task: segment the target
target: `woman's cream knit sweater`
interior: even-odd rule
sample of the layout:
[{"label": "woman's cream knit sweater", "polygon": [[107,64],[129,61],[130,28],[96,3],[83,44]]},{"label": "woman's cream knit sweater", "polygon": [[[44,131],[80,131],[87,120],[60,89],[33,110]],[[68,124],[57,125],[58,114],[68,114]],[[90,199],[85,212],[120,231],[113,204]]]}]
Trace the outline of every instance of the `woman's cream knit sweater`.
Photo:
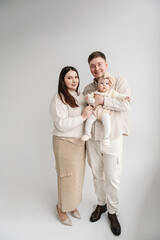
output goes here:
[{"label": "woman's cream knit sweater", "polygon": [[50,112],[53,122],[54,126],[53,135],[63,137],[67,137],[80,138],[82,135],[84,131],[84,121],[81,115],[82,112],[85,106],[85,103],[83,94],[79,94],[78,96],[76,92],[70,92],[72,95],[76,100],[79,107],[73,108],[68,105],[69,104],[64,104],[61,100],[58,94],[58,93],[54,95],[51,101],[50,106]]}]

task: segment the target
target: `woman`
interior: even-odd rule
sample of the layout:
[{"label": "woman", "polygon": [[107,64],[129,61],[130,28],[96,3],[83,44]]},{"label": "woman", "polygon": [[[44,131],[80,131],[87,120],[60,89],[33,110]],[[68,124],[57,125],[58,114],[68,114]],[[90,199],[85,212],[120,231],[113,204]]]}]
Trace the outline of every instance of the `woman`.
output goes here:
[{"label": "woman", "polygon": [[84,129],[84,122],[92,113],[92,107],[89,106],[85,107],[85,103],[83,95],[78,93],[79,83],[79,75],[77,70],[73,67],[69,66],[62,68],[59,78],[58,93],[52,98],[50,106],[50,111],[53,121],[54,125],[53,142],[53,148],[56,162],[56,166],[58,187],[58,203],[56,207],[58,217],[61,223],[71,226],[72,223],[66,212],[71,212],[71,215],[77,218],[81,218],[79,212],[77,208],[82,198],[82,190],[84,177],[85,163],[85,146],[84,142],[80,140],[82,134]]}]

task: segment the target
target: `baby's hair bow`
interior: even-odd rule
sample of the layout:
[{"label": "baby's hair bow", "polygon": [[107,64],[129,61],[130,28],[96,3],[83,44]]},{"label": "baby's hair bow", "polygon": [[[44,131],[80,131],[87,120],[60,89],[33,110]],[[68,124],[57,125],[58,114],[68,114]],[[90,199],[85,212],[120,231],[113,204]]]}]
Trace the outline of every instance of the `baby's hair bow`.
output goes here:
[{"label": "baby's hair bow", "polygon": [[107,70],[103,75],[104,76],[100,77],[100,79],[104,79],[105,78],[109,80],[111,85],[114,84],[115,80],[114,77],[111,76],[109,72],[108,74]]}]

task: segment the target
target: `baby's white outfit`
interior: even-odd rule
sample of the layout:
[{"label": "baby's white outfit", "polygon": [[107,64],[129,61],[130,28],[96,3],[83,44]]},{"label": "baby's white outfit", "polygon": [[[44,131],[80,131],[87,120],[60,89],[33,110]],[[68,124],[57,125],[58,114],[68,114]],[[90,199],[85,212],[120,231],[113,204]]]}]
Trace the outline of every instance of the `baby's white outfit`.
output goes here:
[{"label": "baby's white outfit", "polygon": [[[91,132],[92,124],[97,120],[98,120],[102,121],[104,128],[104,139],[102,140],[102,144],[104,145],[108,145],[110,142],[109,138],[111,130],[111,129],[110,110],[107,109],[101,105],[99,105],[93,110],[93,114],[86,120],[85,127],[85,132],[81,139],[81,140],[86,141],[91,138]],[[121,100],[125,100],[126,95],[125,94],[121,94],[116,91],[112,89],[111,88],[109,92],[101,92],[95,91],[90,94],[87,95],[89,99],[94,98],[94,95],[100,95],[105,97],[109,97]]]}]

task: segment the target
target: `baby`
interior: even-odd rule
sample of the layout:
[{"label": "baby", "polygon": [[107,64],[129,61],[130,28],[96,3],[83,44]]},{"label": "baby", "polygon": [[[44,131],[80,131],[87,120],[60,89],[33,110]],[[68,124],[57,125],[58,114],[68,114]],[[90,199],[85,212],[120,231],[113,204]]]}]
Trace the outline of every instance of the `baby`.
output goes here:
[{"label": "baby", "polygon": [[85,128],[85,132],[83,136],[82,135],[81,140],[86,141],[91,138],[91,131],[92,125],[97,119],[102,121],[104,128],[104,138],[102,141],[102,145],[109,145],[110,141],[110,138],[109,138],[111,130],[110,110],[107,109],[101,105],[99,105],[96,107],[95,108],[94,101],[94,97],[96,94],[113,98],[121,100],[125,100],[130,101],[130,97],[125,95],[126,94],[121,94],[112,89],[111,90],[111,86],[114,82],[114,78],[112,77],[107,73],[106,73],[101,77],[99,78],[98,83],[98,91],[93,92],[90,94],[86,95],[84,99],[86,100],[87,104],[89,104],[94,108],[93,113],[86,121]]}]

